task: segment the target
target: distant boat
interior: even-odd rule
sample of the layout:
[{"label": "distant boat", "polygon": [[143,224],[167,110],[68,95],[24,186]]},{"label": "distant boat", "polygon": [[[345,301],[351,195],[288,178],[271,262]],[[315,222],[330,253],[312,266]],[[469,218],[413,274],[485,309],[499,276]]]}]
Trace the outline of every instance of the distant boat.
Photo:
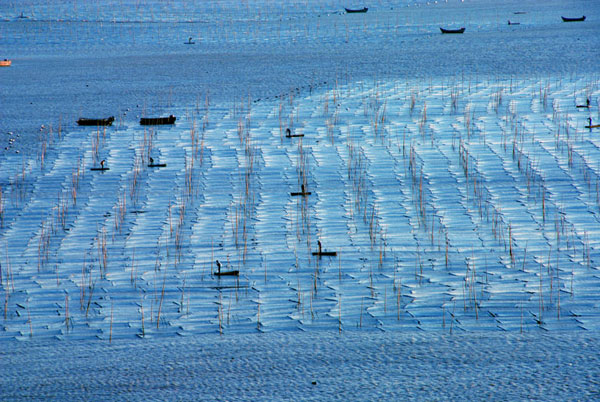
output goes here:
[{"label": "distant boat", "polygon": [[6,59],[0,61],[0,67],[7,67],[11,66],[11,61],[12,60]]},{"label": "distant boat", "polygon": [[600,126],[600,124],[597,124],[593,125],[587,125],[584,127],[590,129],[595,128],[599,128]]},{"label": "distant boat", "polygon": [[572,22],[585,21],[585,18],[587,17],[583,16],[578,18],[570,18],[561,16],[563,22]]},{"label": "distant boat", "polygon": [[445,29],[440,27],[441,33],[444,34],[461,34],[465,32],[465,27],[463,27],[459,29]]},{"label": "distant boat", "polygon": [[100,167],[93,167],[89,170],[94,171],[104,171],[109,170],[109,168],[105,166],[105,160],[102,160],[100,163]]},{"label": "distant boat", "polygon": [[174,124],[177,118],[173,115],[171,115],[167,117],[147,118],[141,118],[140,120],[140,124],[143,125],[167,125]]},{"label": "distant boat", "polygon": [[304,137],[304,134],[292,134],[290,129],[288,128],[287,127],[285,133],[286,131],[285,137],[287,138],[300,137]]},{"label": "distant boat", "polygon": [[77,120],[77,124],[83,126],[111,126],[114,121],[114,116],[109,116],[111,117],[98,119],[92,118],[81,118]]},{"label": "distant boat", "polygon": [[27,15],[26,17],[22,11],[21,14],[16,18],[23,19],[27,19],[29,18]]},{"label": "distant boat", "polygon": [[216,259],[216,264],[218,268],[218,271],[213,273],[214,276],[239,276],[239,271],[237,270],[225,271],[221,271],[221,265],[219,261],[217,260]]},{"label": "distant boat", "polygon": [[165,167],[168,165],[165,163],[156,163],[154,159],[151,157],[150,156],[148,167],[153,168]]},{"label": "distant boat", "polygon": [[196,44],[194,43],[196,42],[192,41],[192,37],[189,37],[188,41],[183,43],[186,44]]},{"label": "distant boat", "polygon": [[369,10],[367,9],[369,8],[365,7],[361,9],[353,9],[345,8],[346,13],[365,13]]},{"label": "distant boat", "polygon": [[518,15],[527,14],[527,12],[521,11],[517,11],[512,14]]},{"label": "distant boat", "polygon": [[520,25],[520,23],[518,22],[511,22],[509,19],[508,21],[508,25]]},{"label": "distant boat", "polygon": [[323,256],[336,256],[337,254],[337,252],[333,251],[323,251],[322,249],[322,245],[320,241],[318,241],[318,251],[312,253],[313,256],[319,256],[319,258]]}]

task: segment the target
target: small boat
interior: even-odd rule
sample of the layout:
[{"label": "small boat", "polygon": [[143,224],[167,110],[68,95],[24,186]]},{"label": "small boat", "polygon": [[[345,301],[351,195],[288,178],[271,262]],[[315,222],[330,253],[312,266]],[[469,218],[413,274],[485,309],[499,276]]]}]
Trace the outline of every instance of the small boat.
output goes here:
[{"label": "small boat", "polygon": [[89,169],[92,171],[104,171],[109,170],[109,168],[105,166],[105,160],[102,160],[100,163],[101,166],[99,167],[93,167]]},{"label": "small boat", "polygon": [[346,13],[365,13],[369,10],[367,9],[369,8],[365,7],[361,9],[353,9],[345,8]]},{"label": "small boat", "polygon": [[587,128],[591,130],[593,128],[599,128],[600,126],[600,124],[596,124],[594,125],[586,125],[585,128]]},{"label": "small boat", "polygon": [[237,270],[233,270],[231,271],[216,272],[215,271],[214,276],[239,276],[239,271]]},{"label": "small boat", "polygon": [[94,118],[81,118],[77,120],[77,124],[83,126],[111,126],[114,121],[114,116],[109,116],[111,117],[98,119]]},{"label": "small boat", "polygon": [[285,137],[288,138],[300,137],[304,137],[304,134],[291,134],[291,130],[288,128],[286,128],[286,133]]},{"label": "small boat", "polygon": [[149,168],[154,168],[165,167],[168,165],[165,163],[156,163],[152,157],[150,157],[149,160],[150,163],[148,165]]},{"label": "small boat", "polygon": [[333,251],[323,251],[322,249],[322,245],[320,241],[318,241],[318,251],[312,253],[313,256],[320,256],[318,257],[325,256],[336,256],[337,254],[337,252]]},{"label": "small boat", "polygon": [[590,105],[590,101],[588,97],[586,100],[586,104],[584,105],[576,105],[577,108],[588,108],[589,110]]},{"label": "small boat", "polygon": [[218,266],[218,271],[212,274],[215,276],[239,276],[239,271],[237,270],[225,271],[221,272],[221,263],[217,260],[216,259],[217,268]]},{"label": "small boat", "polygon": [[193,41],[192,42],[192,37],[189,37],[188,41],[183,43],[186,44],[191,44],[189,45],[194,44],[196,43]]},{"label": "small boat", "polygon": [[174,124],[177,118],[173,115],[171,115],[167,117],[149,118],[141,118],[140,121],[140,125],[167,125]]},{"label": "small boat", "polygon": [[445,29],[440,27],[441,33],[444,34],[461,34],[465,32],[465,27],[463,27],[459,29]]},{"label": "small boat", "polygon": [[337,252],[333,251],[322,251],[320,252],[312,252],[312,255],[315,256],[320,256],[318,257],[325,256],[336,256],[337,254]]},{"label": "small boat", "polygon": [[3,59],[5,60],[0,60],[0,67],[7,67],[11,66],[12,61],[8,59]]},{"label": "small boat", "polygon": [[305,191],[305,187],[302,183],[301,188],[301,192],[291,192],[290,195],[293,196],[307,196],[313,194],[310,192]]},{"label": "small boat", "polygon": [[508,25],[520,25],[520,23],[518,22],[511,22],[509,19],[508,21]]},{"label": "small boat", "polygon": [[585,21],[585,18],[587,17],[584,16],[576,18],[570,18],[561,16],[563,22],[574,22]]},{"label": "small boat", "polygon": [[520,11],[515,11],[517,12],[513,12],[513,14],[518,15],[528,14],[526,13],[528,12]]},{"label": "small boat", "polygon": [[18,16],[16,17],[19,19],[28,19],[29,17],[24,15],[24,12],[20,12],[22,13]]}]

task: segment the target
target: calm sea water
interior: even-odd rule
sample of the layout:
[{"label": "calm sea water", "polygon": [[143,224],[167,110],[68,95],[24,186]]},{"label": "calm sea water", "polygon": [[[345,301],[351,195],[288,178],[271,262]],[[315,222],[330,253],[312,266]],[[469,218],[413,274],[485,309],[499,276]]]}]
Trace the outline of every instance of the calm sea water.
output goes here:
[{"label": "calm sea water", "polygon": [[[13,59],[12,67],[0,70],[0,152],[14,152],[35,142],[40,125],[69,129],[78,117],[122,115],[135,119],[143,112],[168,113],[175,106],[185,106],[220,101],[274,97],[290,92],[354,81],[403,77],[447,77],[458,79],[486,76],[503,77],[528,75],[543,76],[598,72],[600,40],[600,3],[589,1],[478,1],[412,2],[379,1],[370,3],[368,14],[344,14],[343,7],[349,4],[336,1],[257,2],[247,1],[188,2],[179,0],[161,1],[103,0],[94,2],[32,0],[23,2],[7,1],[0,3],[0,57]],[[439,26],[466,27],[465,35],[440,35]],[[559,16],[580,16],[584,14],[589,18],[583,23],[563,23]],[[7,132],[19,135],[19,140],[9,146]],[[521,23],[509,27],[508,20]],[[191,37],[195,44],[183,44]]]}]

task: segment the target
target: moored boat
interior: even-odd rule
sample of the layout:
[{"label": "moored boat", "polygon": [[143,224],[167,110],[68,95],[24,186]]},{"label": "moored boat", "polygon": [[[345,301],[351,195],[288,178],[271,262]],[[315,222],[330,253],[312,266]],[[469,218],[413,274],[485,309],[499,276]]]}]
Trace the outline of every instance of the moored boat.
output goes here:
[{"label": "moored boat", "polygon": [[111,126],[114,121],[114,116],[109,116],[111,117],[98,119],[96,118],[81,118],[77,120],[77,124],[83,126]]},{"label": "moored boat", "polygon": [[366,7],[359,9],[353,9],[345,8],[346,13],[366,13],[368,10],[368,8]]},{"label": "moored boat", "polygon": [[572,22],[585,21],[585,16],[575,18],[571,18],[562,16],[561,17],[564,23],[565,22]]},{"label": "moored boat", "polygon": [[163,125],[174,124],[177,118],[173,115],[171,115],[167,117],[147,118],[141,118],[140,120],[140,124],[143,125]]},{"label": "moored boat", "polygon": [[440,27],[441,33],[444,34],[461,34],[465,32],[465,27],[464,27],[457,29],[445,29]]}]

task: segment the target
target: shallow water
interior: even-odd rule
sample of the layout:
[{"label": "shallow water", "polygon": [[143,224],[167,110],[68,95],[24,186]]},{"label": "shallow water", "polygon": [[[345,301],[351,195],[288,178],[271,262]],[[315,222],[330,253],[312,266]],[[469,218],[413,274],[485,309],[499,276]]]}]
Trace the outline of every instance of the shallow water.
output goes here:
[{"label": "shallow water", "polygon": [[[134,120],[143,112],[166,113],[174,106],[202,105],[207,95],[211,100],[229,102],[244,98],[263,99],[285,94],[297,88],[305,91],[312,86],[330,88],[336,84],[368,79],[451,77],[567,76],[571,74],[597,72],[600,27],[593,17],[594,2],[584,7],[580,2],[501,2],[455,2],[397,4],[381,2],[362,15],[346,15],[337,2],[272,3],[265,7],[254,3],[218,2],[206,9],[203,2],[195,6],[175,1],[166,4],[150,2],[141,7],[137,2],[117,1],[87,3],[33,1],[24,3],[3,2],[0,6],[0,45],[4,56],[13,59],[13,67],[1,70],[0,95],[5,105],[0,122],[0,133],[12,132],[21,136],[11,149],[35,142],[40,125],[69,129],[77,118],[83,116],[127,115]],[[464,35],[440,35],[438,26],[463,25],[468,29]],[[592,16],[583,24],[560,22],[560,14],[580,15],[586,13]],[[520,20],[521,26],[507,26],[507,19]],[[196,45],[183,45],[188,37],[193,37]],[[29,19],[17,19],[22,11]],[[528,13],[515,16],[515,10]]]},{"label": "shallow water", "polygon": [[[191,400],[227,389],[224,399],[333,399],[342,392],[355,392],[356,399],[490,398],[497,399],[594,399],[599,389],[593,378],[597,358],[589,346],[597,344],[599,271],[598,198],[600,143],[584,126],[588,116],[598,120],[599,24],[595,21],[596,3],[455,1],[401,5],[380,1],[364,15],[345,15],[337,2],[272,3],[263,8],[252,2],[219,2],[206,9],[179,1],[147,3],[143,9],[134,1],[70,2],[0,3],[0,47],[14,65],[0,71],[1,208],[0,255],[3,266],[0,284],[5,305],[0,340],[6,347],[0,370],[10,399],[124,396],[128,399],[168,399],[176,389]],[[176,126],[145,129],[137,124],[140,116],[177,114]],[[76,118],[116,115],[116,126],[103,130],[75,126]],[[239,281],[211,276],[215,258],[242,272]],[[59,371],[50,385],[24,369],[40,359],[39,372]],[[287,194],[299,189],[303,173],[312,195],[303,201]],[[336,257],[312,258],[318,238]],[[438,26],[466,26],[464,35],[440,35]],[[560,15],[589,15],[585,23],[561,23]],[[77,375],[99,367],[107,375],[94,380]],[[166,168],[146,168],[149,155],[167,164]],[[304,139],[282,137],[287,125]],[[111,170],[90,172],[104,158]],[[574,108],[590,96],[591,110]],[[331,365],[342,366],[343,376],[331,373]],[[30,19],[16,20],[22,10]],[[508,18],[522,24],[508,27]],[[184,45],[190,35],[197,43]]]}]

